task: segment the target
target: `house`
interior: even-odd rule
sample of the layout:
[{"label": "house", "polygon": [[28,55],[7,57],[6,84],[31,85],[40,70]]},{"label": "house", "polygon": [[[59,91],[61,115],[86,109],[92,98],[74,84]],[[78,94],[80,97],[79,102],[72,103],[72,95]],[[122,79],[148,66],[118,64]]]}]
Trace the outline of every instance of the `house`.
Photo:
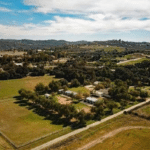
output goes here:
[{"label": "house", "polygon": [[84,87],[91,91],[93,90],[95,86],[91,85],[87,85]]},{"label": "house", "polygon": [[66,93],[65,94],[69,96],[73,94],[73,92],[68,90],[64,92]]},{"label": "house", "polygon": [[99,91],[94,91],[92,95],[98,97],[102,97],[103,96],[103,92]]},{"label": "house", "polygon": [[100,82],[101,81],[96,81],[95,80],[94,85],[98,85]]},{"label": "house", "polygon": [[98,99],[94,97],[87,97],[86,100],[87,104],[88,103],[94,104],[97,100],[98,102]]},{"label": "house", "polygon": [[109,88],[105,89],[100,89],[99,91],[103,93],[103,97],[110,98],[111,98],[111,97],[108,92]]},{"label": "house", "polygon": [[76,96],[77,94],[77,92],[72,92],[73,96]]},{"label": "house", "polygon": [[23,66],[23,63],[13,63],[17,66]]},{"label": "house", "polygon": [[59,89],[58,92],[59,94],[63,94],[64,93],[64,89]]},{"label": "house", "polygon": [[52,95],[49,94],[45,94],[45,97],[48,98]]}]

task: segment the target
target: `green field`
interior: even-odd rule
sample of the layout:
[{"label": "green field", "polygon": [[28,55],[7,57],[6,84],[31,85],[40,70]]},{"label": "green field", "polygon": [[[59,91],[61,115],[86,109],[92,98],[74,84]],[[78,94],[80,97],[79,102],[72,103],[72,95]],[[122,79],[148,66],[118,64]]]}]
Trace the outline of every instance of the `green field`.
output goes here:
[{"label": "green field", "polygon": [[133,65],[137,63],[140,63],[146,60],[150,61],[150,59],[146,58],[141,58],[141,59],[133,61],[131,61],[120,64],[118,65],[120,66]]},{"label": "green field", "polygon": [[[29,106],[27,106],[23,103],[18,102],[13,100],[14,99],[10,99],[7,101],[1,101],[0,104],[0,127],[1,131],[9,137],[14,143],[19,145],[27,142],[36,138],[38,138],[45,135],[61,129],[63,128],[63,124],[56,124],[58,125],[51,123],[55,120],[56,116],[54,115],[50,116],[51,119],[47,119],[43,116],[42,112],[36,110],[36,109]],[[34,112],[35,110],[36,112],[36,113]]]},{"label": "green field", "polygon": [[150,147],[150,137],[149,132],[150,134],[150,129],[131,129],[133,130],[124,131],[120,133],[115,136],[105,140],[104,142],[97,145],[89,149],[92,150],[101,150],[99,149],[104,150],[148,150]]},{"label": "green field", "polygon": [[69,90],[76,92],[81,92],[82,94],[90,91],[84,87],[78,87],[76,88],[70,88]]},{"label": "green field", "polygon": [[117,50],[119,52],[125,51],[125,48],[121,47],[113,46],[109,46],[99,45],[101,46],[97,45],[91,45],[87,46],[83,46],[79,47],[82,49],[86,49],[95,50],[100,49],[98,50],[104,49],[104,51],[109,52],[115,50]]},{"label": "green field", "polygon": [[46,76],[34,77],[27,77],[22,79],[18,79],[10,80],[0,81],[0,99],[4,99],[13,97],[14,96],[18,95],[18,90],[22,88],[25,88],[29,90],[34,90],[35,86],[40,82],[41,82],[46,85],[48,85],[51,81],[55,79],[54,76],[50,76],[44,75]]},{"label": "green field", "polygon": [[72,104],[79,110],[86,109],[90,110],[90,106],[88,106],[82,103],[78,103],[76,104]]}]

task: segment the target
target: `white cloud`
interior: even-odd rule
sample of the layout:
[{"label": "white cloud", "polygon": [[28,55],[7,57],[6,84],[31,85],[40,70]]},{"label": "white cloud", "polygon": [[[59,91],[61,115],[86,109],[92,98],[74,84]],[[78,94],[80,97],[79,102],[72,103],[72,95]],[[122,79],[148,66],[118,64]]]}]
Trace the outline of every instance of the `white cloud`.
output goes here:
[{"label": "white cloud", "polygon": [[[10,38],[13,37],[33,37],[37,38],[39,37],[61,35],[63,38],[63,35],[73,35],[90,34],[90,35],[98,33],[114,32],[138,30],[143,30],[150,31],[150,20],[140,20],[140,18],[145,17],[149,17],[150,13],[150,0],[123,0],[125,1],[116,0],[73,0],[75,1],[67,0],[24,0],[24,4],[31,5],[35,7],[34,11],[42,13],[55,13],[53,12],[62,13],[72,14],[76,13],[87,19],[72,18],[70,17],[63,17],[55,16],[53,20],[46,20],[40,24],[25,24],[21,26],[8,26],[0,25],[0,34],[4,37]],[[123,21],[122,17],[129,17]],[[24,10],[20,12],[31,12]]]},{"label": "white cloud", "polygon": [[35,6],[36,7],[35,11],[37,12],[46,13],[61,12],[70,13],[85,14],[89,13],[93,14],[94,13],[107,15],[108,14],[114,14],[118,16],[124,16],[129,17],[127,16],[138,17],[145,17],[149,16],[150,12],[150,1],[148,0],[123,0],[125,1],[117,0],[73,0],[75,1],[67,0],[24,0],[24,4],[29,5]]},{"label": "white cloud", "polygon": [[7,8],[4,7],[0,7],[0,11],[3,12],[11,12],[11,10]]},{"label": "white cloud", "polygon": [[58,16],[55,17],[55,20],[48,20],[43,24],[31,24],[33,23],[28,24],[24,24],[21,26],[12,26],[0,25],[0,35],[3,37],[7,37],[7,38],[11,37],[15,37],[19,36],[23,37],[24,36],[29,37],[33,36],[36,38],[43,36],[64,35],[68,34],[72,35],[91,34],[109,32],[132,31],[130,30],[145,30],[150,31],[150,20],[145,20],[145,21],[134,19],[123,20],[119,19],[114,16],[110,17],[110,19],[105,19],[101,14],[100,16],[96,15],[97,16],[92,15],[91,18],[99,18],[96,20],[90,20],[76,19],[68,17],[62,18]]}]

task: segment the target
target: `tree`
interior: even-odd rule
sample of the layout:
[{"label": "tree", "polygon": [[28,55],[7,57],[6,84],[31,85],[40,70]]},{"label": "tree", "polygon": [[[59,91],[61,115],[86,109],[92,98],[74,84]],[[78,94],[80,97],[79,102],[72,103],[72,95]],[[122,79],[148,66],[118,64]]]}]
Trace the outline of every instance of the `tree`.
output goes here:
[{"label": "tree", "polygon": [[101,84],[97,84],[94,89],[97,90],[104,89],[105,88],[104,85]]},{"label": "tree", "polygon": [[126,100],[122,100],[121,99],[120,104],[123,110],[127,105],[128,104]]},{"label": "tree", "polygon": [[49,85],[50,88],[52,92],[57,92],[61,86],[59,81],[52,81]]},{"label": "tree", "polygon": [[90,93],[89,92],[85,92],[84,94],[83,92],[83,95],[85,99],[90,96]]},{"label": "tree", "polygon": [[100,100],[99,100],[93,105],[96,106],[91,108],[91,112],[94,112],[95,113],[94,118],[98,120],[100,120],[104,114],[104,102]]},{"label": "tree", "polygon": [[79,121],[79,123],[78,123],[80,127],[82,127],[86,126],[86,121],[85,120],[86,114],[84,110],[82,110],[77,114],[77,118]]},{"label": "tree", "polygon": [[82,93],[80,92],[79,91],[75,97],[75,98],[79,100],[82,99]]},{"label": "tree", "polygon": [[140,97],[143,99],[147,98],[148,96],[148,92],[146,91],[141,91],[140,93]]},{"label": "tree", "polygon": [[59,81],[62,87],[63,86],[68,86],[68,81],[66,79],[63,79],[59,80]]},{"label": "tree", "polygon": [[40,94],[40,95],[45,93],[45,87],[43,83],[38,83],[35,87],[34,91],[39,94]]},{"label": "tree", "polygon": [[65,90],[63,91],[67,91],[68,88],[65,84],[62,88]]},{"label": "tree", "polygon": [[80,86],[80,82],[76,79],[74,79],[71,81],[71,85],[69,86],[73,87],[77,87]]},{"label": "tree", "polygon": [[108,101],[107,106],[110,110],[110,111],[113,115],[113,109],[118,107],[117,103],[115,102],[109,102]]}]

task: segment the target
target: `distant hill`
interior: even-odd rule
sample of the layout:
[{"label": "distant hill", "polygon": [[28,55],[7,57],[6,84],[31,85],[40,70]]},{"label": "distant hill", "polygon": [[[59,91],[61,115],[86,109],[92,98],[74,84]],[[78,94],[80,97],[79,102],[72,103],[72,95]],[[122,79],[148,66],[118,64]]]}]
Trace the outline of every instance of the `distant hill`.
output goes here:
[{"label": "distant hill", "polygon": [[13,49],[26,50],[37,49],[41,49],[48,48],[56,46],[61,46],[66,44],[70,45],[71,44],[77,45],[78,44],[87,44],[90,42],[84,41],[70,42],[63,40],[25,40],[27,39],[19,40],[6,39],[1,39],[0,42],[0,50],[9,50]]},{"label": "distant hill", "polygon": [[141,50],[150,49],[150,43],[146,42],[133,42],[117,40],[99,41],[87,42],[89,41],[79,41],[73,42],[62,40],[30,40],[24,39],[20,40],[6,39],[1,39],[0,42],[0,50],[13,50],[11,49],[24,50],[41,49],[47,49],[51,48],[55,46],[62,46],[67,44],[68,45],[88,44],[92,44],[105,45],[117,46],[132,49],[137,49]]}]

